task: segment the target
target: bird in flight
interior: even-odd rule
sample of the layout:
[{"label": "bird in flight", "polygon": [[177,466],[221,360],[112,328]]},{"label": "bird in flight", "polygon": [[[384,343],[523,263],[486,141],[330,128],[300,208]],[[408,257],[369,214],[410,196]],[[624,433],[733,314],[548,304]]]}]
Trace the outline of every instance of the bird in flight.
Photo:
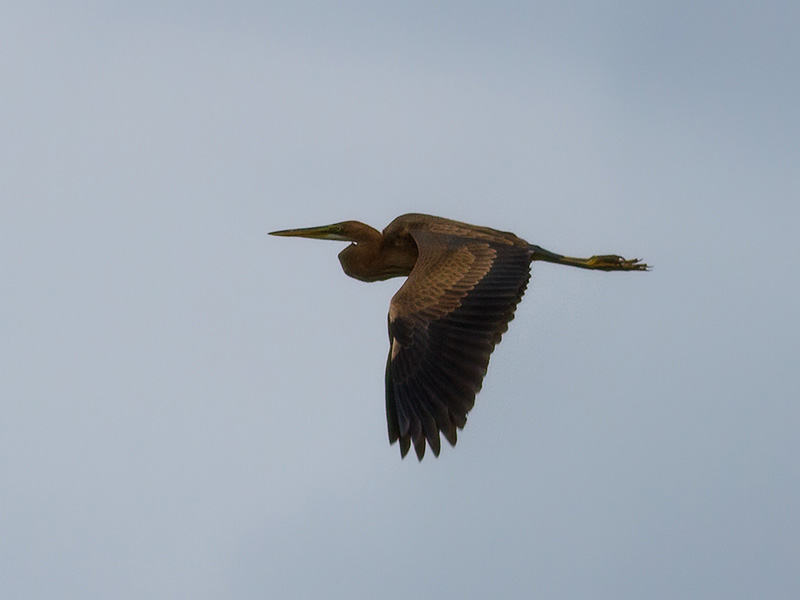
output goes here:
[{"label": "bird in flight", "polygon": [[408,277],[390,302],[388,322],[390,346],[386,370],[386,413],[390,445],[399,441],[401,456],[405,457],[412,444],[420,462],[424,456],[427,444],[436,457],[440,452],[440,431],[453,447],[457,440],[457,430],[464,427],[487,370],[490,355],[507,329],[530,278],[530,263],[537,260],[589,269],[609,271],[645,271],[650,268],[638,259],[628,260],[616,255],[598,255],[586,259],[563,256],[529,243],[511,233],[423,214],[407,214],[396,218],[382,232],[357,221],[347,221],[319,227],[274,231],[271,235],[351,242],[338,256],[346,275],[368,282],[403,276]]}]

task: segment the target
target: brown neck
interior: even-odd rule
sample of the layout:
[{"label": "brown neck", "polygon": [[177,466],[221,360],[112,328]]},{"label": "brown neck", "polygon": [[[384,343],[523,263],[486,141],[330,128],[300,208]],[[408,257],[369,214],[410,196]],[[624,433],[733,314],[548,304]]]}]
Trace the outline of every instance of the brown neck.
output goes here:
[{"label": "brown neck", "polygon": [[375,267],[383,239],[382,234],[373,228],[365,226],[359,231],[358,239],[346,247],[339,255],[340,262],[344,271],[347,275],[363,281],[372,281],[377,280]]},{"label": "brown neck", "polygon": [[400,248],[393,244],[387,246],[381,233],[374,229],[368,232],[363,232],[358,241],[345,248],[338,256],[345,273],[354,278],[367,282],[383,280],[395,277],[408,275],[416,262],[417,250],[412,240],[411,248]]}]

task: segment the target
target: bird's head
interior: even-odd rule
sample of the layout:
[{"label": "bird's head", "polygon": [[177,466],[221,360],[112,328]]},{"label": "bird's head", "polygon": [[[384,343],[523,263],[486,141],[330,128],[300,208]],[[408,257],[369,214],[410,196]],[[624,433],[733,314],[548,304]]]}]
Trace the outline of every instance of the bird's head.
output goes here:
[{"label": "bird's head", "polygon": [[289,237],[301,237],[315,239],[323,239],[350,242],[360,242],[364,236],[363,233],[365,229],[372,230],[372,228],[364,224],[357,221],[345,221],[328,225],[295,229],[282,230],[270,232],[270,235]]},{"label": "bird's head", "polygon": [[338,223],[316,227],[275,231],[271,235],[290,237],[300,237],[351,242],[338,256],[343,269],[347,275],[363,281],[373,281],[397,275],[393,270],[389,272],[384,265],[377,262],[383,239],[383,235],[373,228],[358,221],[346,221]]}]

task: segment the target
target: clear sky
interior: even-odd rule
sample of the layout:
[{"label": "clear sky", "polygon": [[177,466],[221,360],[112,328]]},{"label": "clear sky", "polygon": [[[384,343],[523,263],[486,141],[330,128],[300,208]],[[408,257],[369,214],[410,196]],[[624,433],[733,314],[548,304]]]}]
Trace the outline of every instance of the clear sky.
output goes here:
[{"label": "clear sky", "polygon": [[[795,2],[296,2],[6,2],[0,10],[0,586],[5,599],[246,598],[594,598],[800,598],[800,283],[796,262],[800,256],[800,6]],[[271,230],[357,219],[381,228],[405,212],[424,212],[508,230],[555,252],[581,256],[607,252],[642,258],[656,267],[649,273],[599,273],[535,263],[532,283],[490,365],[488,377],[457,446],[419,463],[387,444],[383,394],[388,303],[400,280],[366,285],[344,276],[335,257],[342,244],[268,237]]]}]

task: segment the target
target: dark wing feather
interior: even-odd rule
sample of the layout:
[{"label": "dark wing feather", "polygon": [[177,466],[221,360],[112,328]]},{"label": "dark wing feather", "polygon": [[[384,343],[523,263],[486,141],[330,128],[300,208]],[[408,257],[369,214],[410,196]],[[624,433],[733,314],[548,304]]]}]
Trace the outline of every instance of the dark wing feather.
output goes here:
[{"label": "dark wing feather", "polygon": [[386,401],[389,442],[400,441],[401,454],[405,456],[412,443],[420,461],[424,455],[427,443],[436,456],[440,450],[440,431],[453,446],[457,439],[457,429],[463,428],[487,370],[490,354],[505,332],[530,278],[530,250],[526,245],[474,239],[421,230],[411,230],[420,252],[418,260],[407,280],[391,301],[389,317],[390,350],[386,371]]}]

